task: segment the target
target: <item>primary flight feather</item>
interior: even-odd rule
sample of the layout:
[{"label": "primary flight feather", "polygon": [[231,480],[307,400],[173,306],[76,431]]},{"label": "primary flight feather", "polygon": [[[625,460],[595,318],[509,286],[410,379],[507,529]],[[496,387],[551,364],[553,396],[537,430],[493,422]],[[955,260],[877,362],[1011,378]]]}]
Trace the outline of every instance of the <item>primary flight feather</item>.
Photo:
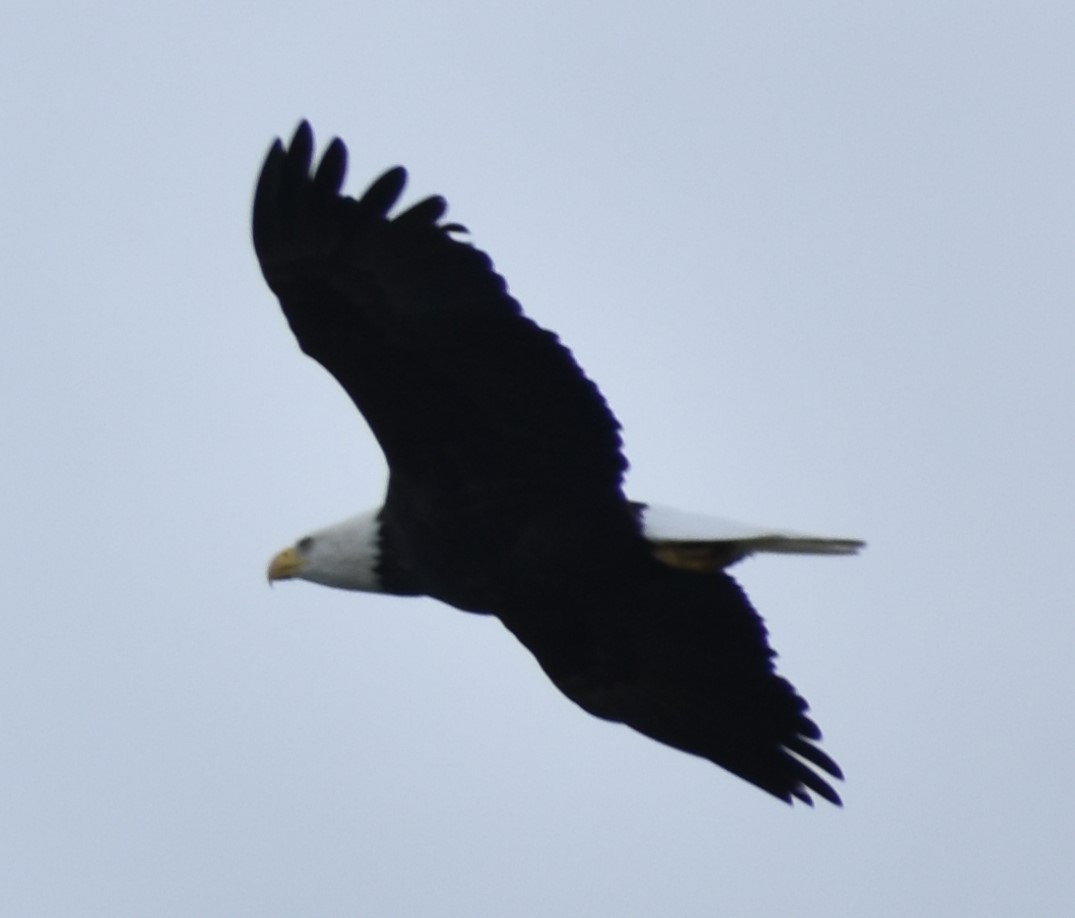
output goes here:
[{"label": "primary flight feather", "polygon": [[303,121],[289,144],[273,143],[258,180],[253,213],[254,246],[264,275],[302,349],[334,375],[366,419],[386,456],[389,472],[384,506],[308,535],[272,559],[269,579],[299,578],[346,589],[433,597],[466,611],[495,615],[527,647],[556,686],[585,710],[714,762],[781,799],[841,801],[829,781],[842,776],[837,764],[817,746],[821,734],[796,690],[775,672],[765,627],[726,567],[755,551],[852,554],[862,543],[731,523],[630,502],[621,489],[625,469],[618,424],[600,394],[555,335],[528,320],[485,254],[457,237],[462,227],[442,222],[447,204],[435,196],[391,217],[406,180],[402,167],[385,172],[358,200],[342,194],[347,148],[333,139],[315,169],[313,133]]}]

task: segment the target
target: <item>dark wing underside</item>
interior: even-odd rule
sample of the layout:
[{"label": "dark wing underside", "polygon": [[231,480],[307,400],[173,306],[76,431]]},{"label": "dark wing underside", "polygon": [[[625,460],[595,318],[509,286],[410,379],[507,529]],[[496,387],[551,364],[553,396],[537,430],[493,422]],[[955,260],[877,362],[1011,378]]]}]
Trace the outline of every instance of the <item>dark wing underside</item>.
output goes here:
[{"label": "dark wing underside", "polygon": [[531,651],[550,678],[569,697],[593,715],[625,724],[659,741],[710,760],[787,802],[795,798],[812,804],[811,793],[839,805],[840,799],[826,777],[842,778],[838,765],[815,745],[822,735],[808,713],[808,705],[789,682],[776,674],[763,623],[736,582],[725,573],[703,574],[671,569],[655,562],[638,564],[620,585],[595,584],[549,606],[517,610],[500,618]]},{"label": "dark wing underside", "polygon": [[484,253],[452,237],[459,228],[439,223],[447,205],[439,198],[428,198],[393,219],[387,216],[405,186],[405,170],[390,169],[357,200],[340,194],[346,166],[346,149],[338,138],[329,145],[316,171],[312,172],[313,137],[304,121],[287,148],[278,140],[269,151],[257,185],[253,221],[254,244],[264,276],[277,296],[302,349],[334,375],[366,418],[387,457],[394,476],[455,487],[511,488],[521,482],[534,493],[550,487],[560,492],[618,492],[625,465],[616,422],[598,392],[555,336],[527,319]]}]

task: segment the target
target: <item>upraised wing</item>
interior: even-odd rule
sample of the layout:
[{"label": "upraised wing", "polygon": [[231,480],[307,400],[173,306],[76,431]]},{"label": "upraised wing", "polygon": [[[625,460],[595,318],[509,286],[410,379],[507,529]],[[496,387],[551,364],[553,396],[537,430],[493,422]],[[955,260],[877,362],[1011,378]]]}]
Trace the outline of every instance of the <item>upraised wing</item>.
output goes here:
[{"label": "upraised wing", "polygon": [[587,379],[557,337],[526,318],[485,254],[451,235],[462,228],[439,222],[447,206],[442,198],[429,197],[393,219],[387,216],[402,192],[406,175],[401,167],[386,172],[357,200],[340,194],[346,166],[346,148],[338,138],[329,145],[316,171],[312,171],[313,137],[308,123],[301,123],[287,148],[278,140],[267,155],[256,189],[253,220],[254,244],[264,276],[277,297],[302,349],[334,375],[366,418],[385,453],[392,473],[449,487],[525,483],[529,492],[618,492],[625,466],[617,423],[593,383]]}]

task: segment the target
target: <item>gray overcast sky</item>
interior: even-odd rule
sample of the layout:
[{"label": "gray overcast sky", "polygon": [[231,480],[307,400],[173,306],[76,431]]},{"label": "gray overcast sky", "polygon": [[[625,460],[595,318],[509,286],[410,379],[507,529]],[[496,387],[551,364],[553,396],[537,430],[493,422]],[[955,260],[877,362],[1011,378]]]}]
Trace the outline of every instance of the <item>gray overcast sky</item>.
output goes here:
[{"label": "gray overcast sky", "polygon": [[[3,638],[0,642],[0,913],[23,916],[476,916],[1067,915],[1075,898],[1072,559],[1075,249],[1075,8],[1069,3],[339,3],[303,4],[6,3],[0,12],[2,385]],[[870,540],[861,559],[755,559],[737,571],[847,773],[844,810],[788,808],[714,767],[587,716],[560,696],[502,626],[422,600],[389,600],[263,581],[268,556],[306,530],[379,501],[385,473],[375,442],[334,381],[299,353],[255,265],[247,229],[253,180],[269,141],[304,117],[351,145],[351,191],[397,161],[411,167],[409,198],[443,192],[535,319],[562,334],[625,423],[633,496],[695,510]]]}]

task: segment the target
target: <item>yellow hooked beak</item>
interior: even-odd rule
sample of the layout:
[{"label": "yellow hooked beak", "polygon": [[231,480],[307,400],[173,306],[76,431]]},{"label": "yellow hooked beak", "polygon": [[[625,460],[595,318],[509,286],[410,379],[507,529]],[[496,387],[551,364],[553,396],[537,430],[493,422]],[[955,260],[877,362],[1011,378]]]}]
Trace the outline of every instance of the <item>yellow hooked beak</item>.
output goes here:
[{"label": "yellow hooked beak", "polygon": [[289,547],[278,553],[270,562],[267,573],[268,580],[270,584],[275,581],[295,578],[300,574],[306,563],[295,547]]}]

